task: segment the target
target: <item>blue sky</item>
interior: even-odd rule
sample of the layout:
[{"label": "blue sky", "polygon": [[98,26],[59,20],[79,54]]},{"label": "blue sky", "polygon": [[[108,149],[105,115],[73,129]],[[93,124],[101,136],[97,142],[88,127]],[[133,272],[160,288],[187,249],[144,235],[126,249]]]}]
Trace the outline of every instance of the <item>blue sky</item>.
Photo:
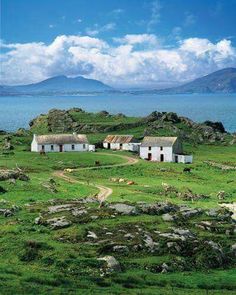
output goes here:
[{"label": "blue sky", "polygon": [[39,0],[1,0],[1,26],[2,60],[1,81],[6,84],[18,84],[34,82],[54,75],[65,74],[69,76],[82,75],[87,77],[96,78],[112,85],[156,85],[189,80],[227,66],[235,66],[236,26],[236,0],[153,0],[118,0]]}]

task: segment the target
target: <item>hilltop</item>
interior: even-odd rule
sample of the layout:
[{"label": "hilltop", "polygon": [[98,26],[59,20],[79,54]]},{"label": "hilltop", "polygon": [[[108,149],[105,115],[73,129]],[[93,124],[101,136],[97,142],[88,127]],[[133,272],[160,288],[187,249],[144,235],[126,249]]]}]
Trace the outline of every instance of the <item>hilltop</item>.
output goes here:
[{"label": "hilltop", "polygon": [[206,142],[209,143],[220,142],[222,143],[232,141],[232,136],[226,132],[222,123],[220,122],[216,122],[206,121],[202,123],[197,123],[186,117],[179,116],[175,113],[169,112],[159,112],[155,111],[145,117],[128,117],[123,114],[112,115],[105,111],[102,111],[98,113],[89,113],[79,108],[74,108],[67,110],[62,110],[52,109],[46,114],[40,115],[30,122],[30,132],[39,134],[48,133],[65,133],[73,132],[90,134],[95,142],[95,143],[101,141],[107,133],[132,134],[141,139],[145,136],[149,135],[158,136],[178,136],[184,141],[194,144]]}]

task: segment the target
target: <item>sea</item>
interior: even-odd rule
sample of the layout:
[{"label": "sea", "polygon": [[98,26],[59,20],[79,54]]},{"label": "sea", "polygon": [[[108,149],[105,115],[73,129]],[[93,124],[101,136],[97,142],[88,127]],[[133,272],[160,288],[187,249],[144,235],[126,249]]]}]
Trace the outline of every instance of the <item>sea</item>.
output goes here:
[{"label": "sea", "polygon": [[134,94],[113,94],[79,95],[66,95],[44,96],[32,96],[28,95],[16,96],[0,96],[0,130],[11,131],[15,131],[19,128],[29,128],[29,121],[41,114],[46,113],[51,109],[55,108],[64,110],[75,107],[79,107],[89,112],[96,112],[106,110],[112,114],[121,113],[130,116],[145,116],[154,111],[176,112],[179,115],[185,116],[197,122],[203,122],[207,120],[216,121],[221,121],[228,132],[236,132],[236,94],[202,94],[178,95]]}]

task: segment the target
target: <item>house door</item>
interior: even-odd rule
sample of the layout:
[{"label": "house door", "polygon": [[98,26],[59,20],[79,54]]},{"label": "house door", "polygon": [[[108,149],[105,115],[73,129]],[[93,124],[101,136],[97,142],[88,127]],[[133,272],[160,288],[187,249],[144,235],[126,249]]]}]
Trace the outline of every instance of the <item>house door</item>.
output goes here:
[{"label": "house door", "polygon": [[59,145],[59,151],[62,152],[63,152],[63,145]]},{"label": "house door", "polygon": [[111,148],[111,144],[109,143],[108,142],[107,148],[110,149]]},{"label": "house door", "polygon": [[161,154],[160,157],[160,161],[163,162],[164,162],[164,154]]},{"label": "house door", "polygon": [[120,144],[120,149],[122,149],[122,144]]},{"label": "house door", "polygon": [[178,163],[178,157],[179,156],[175,155],[175,163]]},{"label": "house door", "polygon": [[148,160],[151,161],[152,159],[152,154],[150,153],[148,153]]}]

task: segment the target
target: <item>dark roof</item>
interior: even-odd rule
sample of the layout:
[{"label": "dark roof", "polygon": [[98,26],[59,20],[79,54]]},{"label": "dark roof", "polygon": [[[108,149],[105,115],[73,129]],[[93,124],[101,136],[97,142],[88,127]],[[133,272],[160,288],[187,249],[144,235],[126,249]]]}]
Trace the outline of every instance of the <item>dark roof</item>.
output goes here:
[{"label": "dark roof", "polygon": [[107,143],[127,143],[136,142],[133,137],[133,135],[109,135],[105,138],[104,142]]},{"label": "dark roof", "polygon": [[35,138],[37,143],[40,144],[75,144],[79,143],[84,144],[88,143],[88,140],[86,135],[76,134],[54,134],[50,135],[36,135]]},{"label": "dark roof", "polygon": [[141,147],[154,146],[161,147],[159,146],[167,147],[171,147],[176,142],[177,138],[178,137],[153,137],[147,136],[146,138],[145,136],[142,142]]}]

